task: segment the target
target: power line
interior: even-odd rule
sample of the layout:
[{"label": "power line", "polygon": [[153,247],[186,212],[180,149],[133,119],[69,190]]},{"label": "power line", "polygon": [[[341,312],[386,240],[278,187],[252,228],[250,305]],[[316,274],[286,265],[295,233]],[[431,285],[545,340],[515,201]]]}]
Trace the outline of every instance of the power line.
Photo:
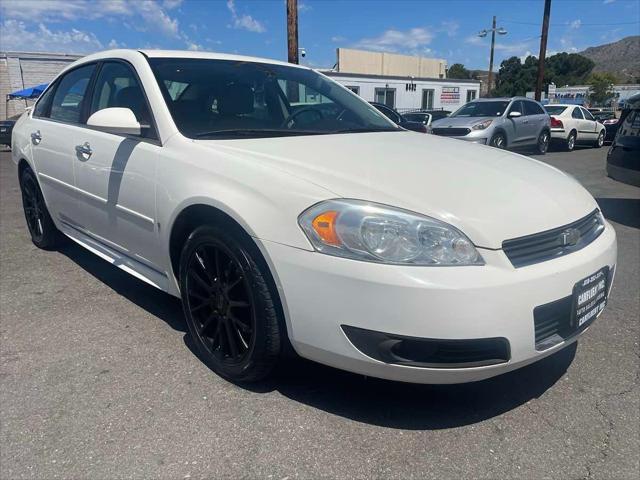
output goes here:
[{"label": "power line", "polygon": [[[612,26],[629,25],[633,25],[640,24],[640,21],[634,21],[632,22],[604,23],[580,23],[580,26]],[[520,24],[525,25],[536,26],[540,27],[541,23],[525,22],[513,20],[505,19],[501,22],[508,23]],[[571,21],[567,23],[559,24],[553,24],[549,27],[567,27],[571,25]]]}]

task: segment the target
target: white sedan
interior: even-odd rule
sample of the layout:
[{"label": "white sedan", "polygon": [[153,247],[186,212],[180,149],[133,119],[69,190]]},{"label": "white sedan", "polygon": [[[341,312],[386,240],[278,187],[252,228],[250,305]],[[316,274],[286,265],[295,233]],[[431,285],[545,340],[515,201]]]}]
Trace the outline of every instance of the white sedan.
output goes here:
[{"label": "white sedan", "polygon": [[577,143],[588,144],[600,149],[604,143],[606,134],[606,129],[604,125],[597,121],[589,111],[585,107],[569,104],[552,104],[544,106],[551,119],[551,139],[553,143],[562,144],[567,151],[572,151]]},{"label": "white sedan", "polygon": [[182,300],[188,330],[207,365],[234,382],[256,381],[268,375],[290,353],[365,375],[410,382],[451,383],[481,380],[530,364],[573,343],[604,309],[614,276],[617,255],[615,230],[605,221],[594,198],[573,178],[537,160],[500,150],[399,129],[365,101],[332,80],[308,68],[264,59],[198,52],[115,50],[88,56],[67,67],[14,127],[12,155],[18,169],[26,222],[34,245],[51,250],[68,238],[134,276]]}]

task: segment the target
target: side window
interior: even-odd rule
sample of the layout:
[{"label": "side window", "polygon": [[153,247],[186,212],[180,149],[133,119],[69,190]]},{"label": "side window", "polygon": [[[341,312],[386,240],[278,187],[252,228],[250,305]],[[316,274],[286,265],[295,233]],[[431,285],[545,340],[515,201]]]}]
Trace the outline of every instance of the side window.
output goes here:
[{"label": "side window", "polygon": [[69,123],[80,123],[85,92],[96,65],[88,65],[76,69],[64,75],[58,83],[52,102],[50,114],[51,119]]},{"label": "side window", "polygon": [[35,106],[33,115],[34,117],[45,118],[49,117],[49,112],[56,88],[56,85],[52,85],[49,89],[47,89],[44,93],[38,100]]},{"label": "side window", "polygon": [[392,121],[397,124],[400,123],[401,120],[397,114],[392,110],[383,106],[377,106],[376,108],[383,114]]},{"label": "side window", "polygon": [[149,110],[142,89],[137,80],[133,72],[129,66],[119,62],[107,62],[102,65],[96,81],[89,115],[103,109],[113,107],[121,107],[131,109],[135,115],[137,120],[144,126],[150,125],[150,118]]},{"label": "side window", "polygon": [[509,113],[514,112],[520,112],[522,116],[525,116],[526,114],[523,107],[523,102],[518,100],[513,102],[509,110]]},{"label": "side window", "polygon": [[595,119],[591,113],[587,110],[583,108],[581,108],[581,110],[583,114],[585,119],[593,121],[595,121]]},{"label": "side window", "polygon": [[525,115],[538,115],[543,114],[545,113],[543,109],[536,103],[529,101],[524,101]]},{"label": "side window", "polygon": [[572,113],[572,118],[577,119],[583,119],[583,116],[581,112],[579,107],[575,107]]}]

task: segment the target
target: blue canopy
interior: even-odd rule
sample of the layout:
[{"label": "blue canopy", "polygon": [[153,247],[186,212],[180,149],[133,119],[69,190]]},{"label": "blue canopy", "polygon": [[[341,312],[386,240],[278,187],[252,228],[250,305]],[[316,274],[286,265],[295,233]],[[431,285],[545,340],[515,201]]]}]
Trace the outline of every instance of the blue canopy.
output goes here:
[{"label": "blue canopy", "polygon": [[29,99],[38,98],[46,88],[47,88],[48,84],[42,84],[40,85],[13,92],[7,95],[7,99]]}]

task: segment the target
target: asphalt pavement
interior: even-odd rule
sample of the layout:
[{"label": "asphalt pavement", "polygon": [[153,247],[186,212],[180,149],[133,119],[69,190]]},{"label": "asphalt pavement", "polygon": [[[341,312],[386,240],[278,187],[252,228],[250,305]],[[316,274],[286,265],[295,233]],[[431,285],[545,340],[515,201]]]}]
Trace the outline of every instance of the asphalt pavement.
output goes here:
[{"label": "asphalt pavement", "polygon": [[604,175],[606,148],[553,153],[539,158],[575,176],[597,199],[618,233],[619,257],[616,280],[607,309],[576,345],[524,369],[482,382],[450,386],[410,385],[368,378],[297,360],[275,378],[249,389],[230,384],[213,373],[196,356],[186,335],[180,303],[72,244],[52,253],[36,249],[29,240],[20,204],[16,169],[5,152],[0,155],[0,479],[240,478],[289,479],[349,478],[504,479],[639,479],[640,426],[639,361],[640,283],[640,189],[613,181]]}]

